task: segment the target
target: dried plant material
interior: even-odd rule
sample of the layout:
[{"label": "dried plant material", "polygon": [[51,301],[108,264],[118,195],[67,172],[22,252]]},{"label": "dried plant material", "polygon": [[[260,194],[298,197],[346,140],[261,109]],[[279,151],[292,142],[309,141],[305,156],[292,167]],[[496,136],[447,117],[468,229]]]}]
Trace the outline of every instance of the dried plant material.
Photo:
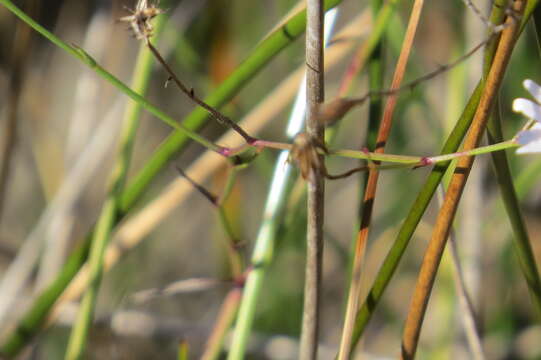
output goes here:
[{"label": "dried plant material", "polygon": [[318,149],[328,152],[325,145],[311,137],[306,133],[300,133],[295,137],[290,154],[290,158],[296,162],[301,172],[301,176],[306,180],[310,173],[311,169],[319,169],[324,174],[326,174],[325,166],[319,155]]},{"label": "dried plant material", "polygon": [[135,36],[138,40],[149,39],[152,35],[153,31],[153,27],[150,21],[155,17],[163,13],[164,11],[158,8],[156,4],[149,4],[148,0],[139,0],[134,11],[132,11],[132,15],[126,16],[119,19],[121,21],[128,22]]},{"label": "dried plant material", "polygon": [[352,99],[340,97],[329,101],[321,105],[319,110],[318,119],[320,124],[326,127],[334,125],[340,119],[347,114],[352,107],[364,101],[364,99],[360,101],[356,99]]}]

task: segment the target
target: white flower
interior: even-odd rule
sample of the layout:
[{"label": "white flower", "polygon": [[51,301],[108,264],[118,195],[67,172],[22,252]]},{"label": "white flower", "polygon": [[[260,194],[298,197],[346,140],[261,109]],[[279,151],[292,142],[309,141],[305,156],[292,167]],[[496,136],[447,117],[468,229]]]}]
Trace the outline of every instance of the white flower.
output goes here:
[{"label": "white flower", "polygon": [[534,153],[540,153],[541,151],[541,87],[531,80],[526,79],[523,84],[524,86],[536,100],[536,102],[527,99],[519,98],[514,100],[513,105],[513,109],[514,111],[522,114],[535,122],[532,127],[519,133],[516,138],[516,142],[522,146],[516,151],[517,154]]}]

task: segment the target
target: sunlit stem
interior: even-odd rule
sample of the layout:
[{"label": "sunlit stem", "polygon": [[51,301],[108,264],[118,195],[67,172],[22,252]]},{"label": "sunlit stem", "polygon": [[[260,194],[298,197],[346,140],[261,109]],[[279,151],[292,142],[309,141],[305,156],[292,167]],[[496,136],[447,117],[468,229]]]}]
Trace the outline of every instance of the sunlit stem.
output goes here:
[{"label": "sunlit stem", "polygon": [[[403,166],[388,166],[386,167],[378,166],[381,170],[386,168],[390,169],[413,166],[418,167],[431,165],[452,160],[464,156],[471,156],[478,155],[515,148],[521,146],[514,139],[499,143],[481,147],[466,151],[436,156],[428,157],[377,153],[360,150],[339,149],[326,151],[322,149],[318,149],[322,154],[330,156],[336,156],[364,160],[375,162],[388,162]],[[241,153],[252,147],[256,147],[262,149],[267,148],[281,150],[291,150],[293,144],[261,140],[257,140],[252,144],[246,144],[236,148],[224,148],[222,155],[229,156],[233,156]]]}]

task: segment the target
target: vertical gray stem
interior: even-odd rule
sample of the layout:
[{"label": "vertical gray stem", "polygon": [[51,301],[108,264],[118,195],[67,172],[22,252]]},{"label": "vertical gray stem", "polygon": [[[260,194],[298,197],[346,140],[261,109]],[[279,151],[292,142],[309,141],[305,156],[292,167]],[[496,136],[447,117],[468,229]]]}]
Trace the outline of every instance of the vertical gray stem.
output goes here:
[{"label": "vertical gray stem", "polygon": [[[313,167],[308,179],[307,251],[303,317],[301,338],[300,355],[300,360],[311,360],[316,359],[317,355],[319,319],[319,305],[322,269],[324,205],[324,178],[321,167]],[[322,144],[324,140],[324,129],[318,122],[318,106],[324,99],[324,80],[323,43],[324,13],[322,0],[307,0],[306,60],[307,70],[307,132],[309,136],[318,139]]]}]

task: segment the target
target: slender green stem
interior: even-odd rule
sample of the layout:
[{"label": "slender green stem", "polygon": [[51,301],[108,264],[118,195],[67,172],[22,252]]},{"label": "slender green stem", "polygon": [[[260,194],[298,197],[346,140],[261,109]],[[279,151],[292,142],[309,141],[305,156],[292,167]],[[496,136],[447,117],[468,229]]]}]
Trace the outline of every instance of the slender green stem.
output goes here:
[{"label": "slender green stem", "polygon": [[[390,154],[346,149],[330,149],[327,151],[319,150],[322,154],[326,154],[330,156],[336,156],[363,160],[375,162],[386,162],[414,166],[426,166],[445,162],[465,156],[480,155],[515,148],[521,146],[513,139],[504,142],[476,148],[471,150],[447,154],[428,157]],[[289,150],[293,147],[291,144],[268,141],[258,140],[256,146],[284,150]]]},{"label": "slender green stem", "polygon": [[510,140],[492,144],[487,146],[479,147],[469,151],[458,152],[453,154],[448,154],[431,157],[426,158],[424,161],[430,164],[434,163],[438,163],[455,159],[463,156],[482,155],[480,154],[494,153],[503,150],[511,149],[521,146],[513,140]]},{"label": "slender green stem", "polygon": [[103,207],[92,242],[89,260],[89,272],[90,284],[81,302],[77,318],[70,337],[65,358],[67,360],[75,360],[82,359],[87,340],[89,329],[91,325],[94,313],[95,305],[103,271],[103,254],[110,237],[110,231],[113,224],[116,207],[116,203],[114,197],[110,197],[106,202]]}]

